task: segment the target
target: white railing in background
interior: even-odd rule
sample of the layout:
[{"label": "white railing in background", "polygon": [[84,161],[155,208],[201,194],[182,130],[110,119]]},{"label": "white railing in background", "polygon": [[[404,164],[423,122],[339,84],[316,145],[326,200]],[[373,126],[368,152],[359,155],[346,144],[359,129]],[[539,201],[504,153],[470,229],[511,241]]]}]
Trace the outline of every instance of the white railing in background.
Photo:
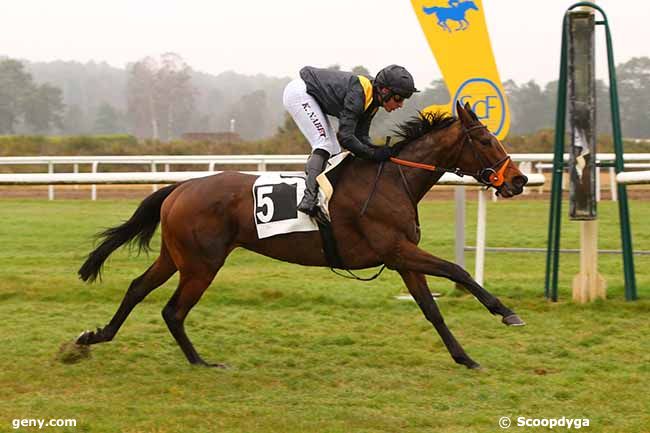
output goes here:
[{"label": "white railing in background", "polygon": [[623,184],[650,184],[650,171],[639,171],[635,172],[623,172],[619,173],[616,177],[616,182]]},{"label": "white railing in background", "polygon": [[[170,171],[170,165],[207,165],[207,170],[214,171],[216,165],[256,165],[258,171],[267,171],[267,165],[305,164],[308,155],[143,155],[141,156],[22,156],[0,157],[0,165],[46,165],[48,173],[55,173],[55,165],[73,165],[73,173],[79,173],[79,166],[83,164],[90,165],[90,173],[98,173],[100,164],[104,166],[109,165],[146,165],[151,172],[158,172],[158,165],[163,165],[165,173]],[[91,186],[91,199],[96,201],[97,193],[96,184]],[[54,199],[54,188],[51,184],[48,189],[48,196],[50,200]],[[157,187],[153,185],[153,191]]]},{"label": "white railing in background", "polygon": [[[306,163],[307,155],[141,155],[139,156],[22,156],[0,157],[0,165],[10,166],[15,165],[42,165],[47,167],[47,173],[56,173],[56,165],[73,165],[73,173],[78,173],[80,165],[89,165],[90,173],[99,173],[101,168],[112,165],[145,165],[150,172],[159,172],[159,166],[163,166],[165,172],[170,172],[170,165],[206,165],[207,171],[214,171],[217,165],[254,165],[258,171],[266,171],[268,166],[279,165],[300,165]],[[531,153],[529,154],[511,154],[512,160],[518,163],[530,164],[535,163],[534,167],[540,175],[552,167],[553,154],[547,153]],[[633,163],[650,163],[650,153],[639,153],[637,154],[625,154],[626,168],[648,168],[642,164]],[[614,153],[599,153],[596,158],[602,162],[612,162],[615,158]],[[616,200],[615,176],[613,169],[610,169],[610,189],[612,193],[612,199]],[[91,199],[95,200],[97,196],[97,187],[93,184],[91,188]],[[55,191],[52,184],[48,189],[48,198],[54,199]],[[564,158],[568,162],[569,155],[565,153]],[[543,192],[543,185],[538,191]]]},{"label": "white railing in background", "polygon": [[[611,194],[611,201],[617,201],[617,187],[616,189],[617,177],[614,167],[608,167],[609,181],[609,190]],[[625,163],[625,169],[646,169],[650,168],[650,162],[628,162],[627,156],[626,154]],[[601,200],[601,175],[603,168],[597,167],[598,176],[596,176],[596,202]],[[542,173],[553,168],[553,164],[540,162],[534,165],[537,173]],[[633,154],[629,156],[639,157],[630,160],[634,161],[644,161],[647,154]],[[540,186],[539,193],[543,192],[543,186]],[[563,188],[564,184],[565,179],[563,179]]]}]

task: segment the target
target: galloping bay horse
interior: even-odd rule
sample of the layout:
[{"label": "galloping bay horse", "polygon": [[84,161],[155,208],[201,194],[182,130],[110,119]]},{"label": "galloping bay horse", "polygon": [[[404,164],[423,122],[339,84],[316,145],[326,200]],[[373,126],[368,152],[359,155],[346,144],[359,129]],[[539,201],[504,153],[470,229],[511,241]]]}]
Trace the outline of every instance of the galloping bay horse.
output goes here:
[{"label": "galloping bay horse", "polygon": [[[478,119],[467,104],[463,107],[457,103],[458,119],[439,113],[418,116],[400,126],[401,142],[395,145],[398,158],[386,163],[381,176],[377,176],[378,164],[354,158],[342,167],[335,193],[329,205],[333,230],[337,238],[341,258],[348,269],[360,269],[382,265],[398,272],[427,319],[432,323],[455,361],[470,368],[478,368],[478,364],[468,356],[447,327],[427,285],[425,275],[444,277],[464,286],[494,315],[499,314],[506,325],[524,325],[523,321],[499,300],[483,288],[460,266],[432,255],[417,247],[420,237],[417,204],[446,171],[470,175],[486,185],[494,187],[502,197],[511,197],[520,193],[528,180],[513,164],[500,142]],[[123,245],[132,241],[146,249],[160,221],[162,234],[160,255],[148,269],[131,283],[116,313],[105,327],[82,333],[77,340],[77,344],[88,345],[112,340],[133,308],[179,270],[180,276],[178,287],[162,311],[166,324],[190,363],[217,366],[221,364],[207,364],[198,354],[185,332],[184,320],[210,284],[228,256],[235,248],[242,247],[279,260],[309,266],[327,266],[319,232],[301,232],[259,239],[254,224],[252,186],[257,177],[233,171],[166,186],[145,198],[129,220],[100,234],[104,240],[89,256],[78,272],[83,281],[95,281],[107,256]],[[406,169],[397,164],[417,163]],[[374,185],[377,190],[366,204]]]}]

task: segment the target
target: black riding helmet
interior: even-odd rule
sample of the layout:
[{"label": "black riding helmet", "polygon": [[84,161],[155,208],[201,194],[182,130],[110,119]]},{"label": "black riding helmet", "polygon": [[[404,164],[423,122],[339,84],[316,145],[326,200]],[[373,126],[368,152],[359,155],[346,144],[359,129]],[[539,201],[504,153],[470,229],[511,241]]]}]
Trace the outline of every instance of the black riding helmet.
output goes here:
[{"label": "black riding helmet", "polygon": [[392,64],[379,71],[374,80],[374,85],[378,87],[384,87],[389,89],[394,94],[399,95],[405,99],[411,97],[413,93],[420,92],[415,87],[413,77],[404,67]]}]

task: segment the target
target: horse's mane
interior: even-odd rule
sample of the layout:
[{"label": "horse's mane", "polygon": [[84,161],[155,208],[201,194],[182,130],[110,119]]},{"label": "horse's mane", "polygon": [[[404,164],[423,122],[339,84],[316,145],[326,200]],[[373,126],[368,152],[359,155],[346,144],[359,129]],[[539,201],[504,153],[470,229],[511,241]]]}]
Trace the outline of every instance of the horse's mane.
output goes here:
[{"label": "horse's mane", "polygon": [[446,112],[428,112],[426,113],[418,112],[418,115],[402,123],[397,125],[397,129],[393,131],[397,136],[403,139],[394,146],[398,152],[409,143],[433,131],[437,131],[448,127],[457,119]]}]

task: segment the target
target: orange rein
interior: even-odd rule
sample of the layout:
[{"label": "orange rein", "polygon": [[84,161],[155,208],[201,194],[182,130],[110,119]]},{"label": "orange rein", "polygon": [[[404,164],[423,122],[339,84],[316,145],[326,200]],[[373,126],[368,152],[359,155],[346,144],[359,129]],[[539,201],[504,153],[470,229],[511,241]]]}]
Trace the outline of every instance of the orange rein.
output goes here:
[{"label": "orange rein", "polygon": [[394,157],[390,157],[390,161],[396,164],[415,168],[418,168],[430,171],[440,171],[436,166],[405,160]]},{"label": "orange rein", "polygon": [[[395,164],[432,171],[439,171],[450,172],[458,174],[467,174],[465,173],[461,173],[456,170],[442,169],[436,166],[400,159],[392,156],[389,160]],[[512,159],[508,156],[504,161],[500,168],[489,178],[491,187],[500,187],[505,181],[504,173]]]}]

